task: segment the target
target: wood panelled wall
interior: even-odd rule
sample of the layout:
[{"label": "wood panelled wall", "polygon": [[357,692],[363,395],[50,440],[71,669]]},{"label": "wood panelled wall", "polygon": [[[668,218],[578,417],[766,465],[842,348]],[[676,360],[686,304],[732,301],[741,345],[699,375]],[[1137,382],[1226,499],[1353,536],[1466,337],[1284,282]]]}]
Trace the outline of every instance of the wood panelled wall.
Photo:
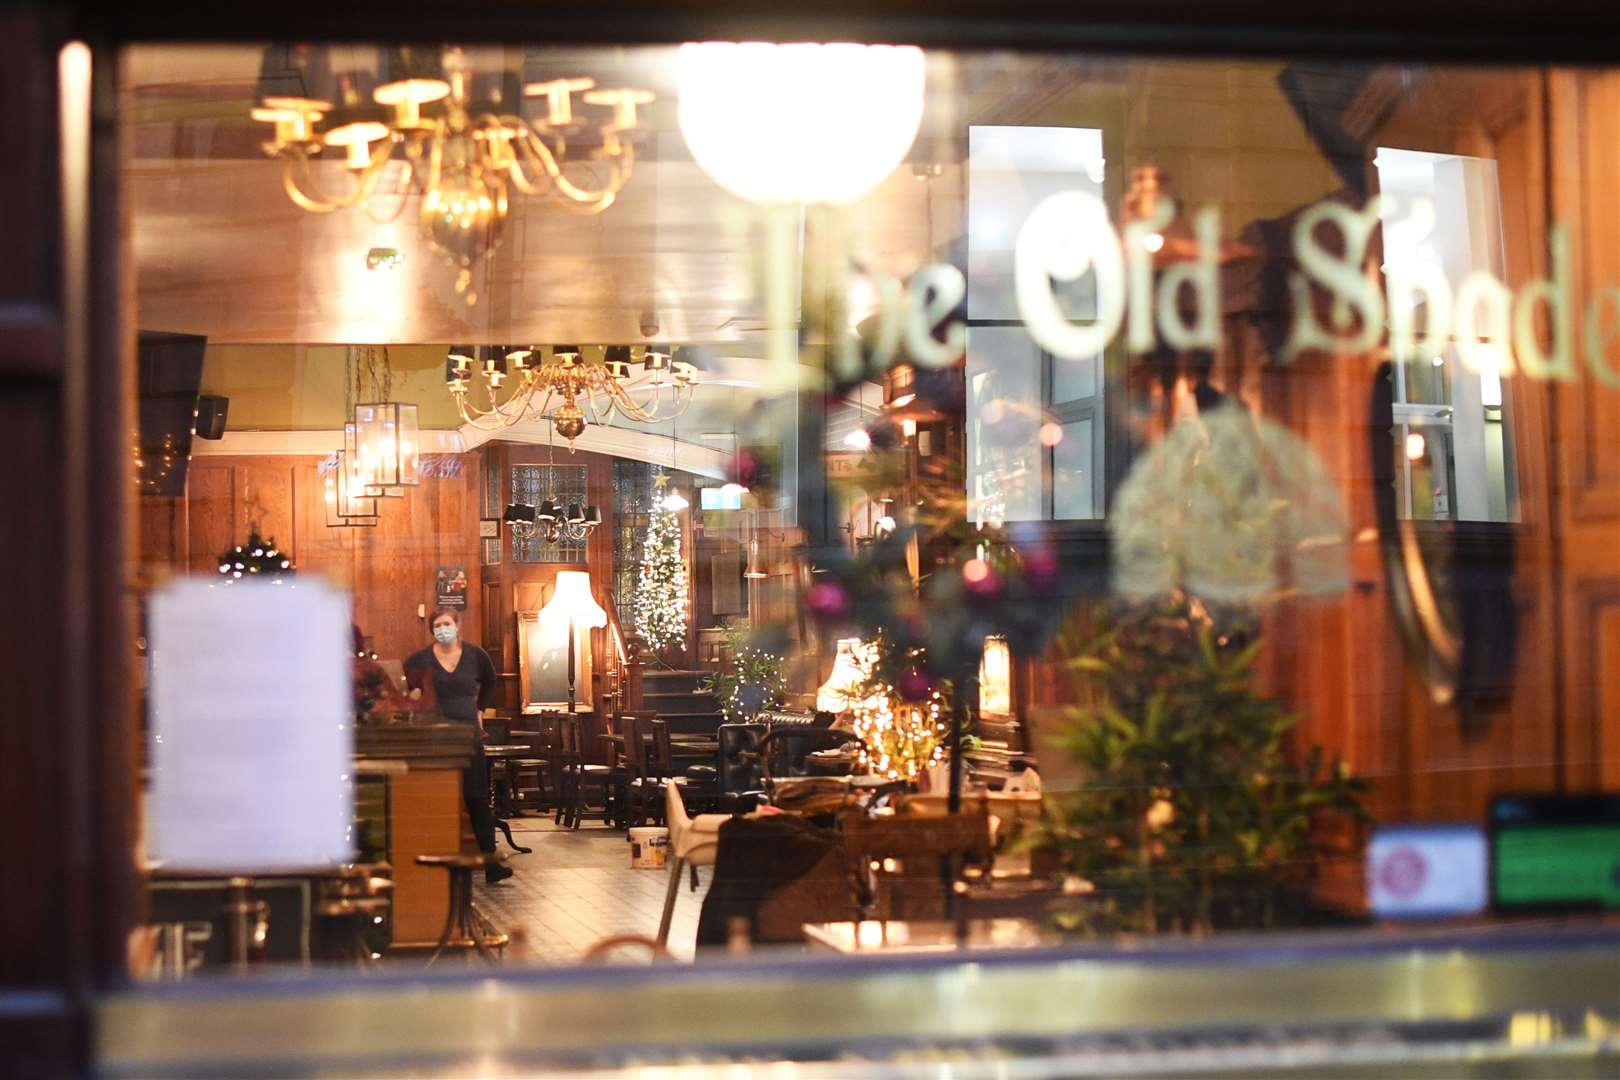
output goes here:
[{"label": "wood panelled wall", "polygon": [[204,456],[191,459],[184,498],[139,500],[141,576],[149,586],[178,571],[217,577],[217,555],[244,540],[253,524],[289,553],[301,575],[318,575],[353,593],[355,618],[381,658],[401,658],[429,642],[425,619],[418,616],[418,605],[431,613],[435,604],[436,571],[440,565],[465,567],[469,578],[468,605],[464,618],[470,637],[482,623],[478,524],[480,515],[478,454],[444,457],[444,476],[426,476],[403,497],[380,500],[381,516],[376,528],[330,528],[325,524],[324,481],[316,456]]},{"label": "wood panelled wall", "polygon": [[[1372,486],[1364,437],[1366,400],[1379,356],[1337,357],[1328,362],[1268,366],[1261,378],[1260,409],[1308,439],[1343,485],[1353,541],[1351,591],[1333,600],[1292,602],[1274,618],[1268,642],[1268,679],[1303,716],[1302,737],[1335,748],[1375,783],[1372,808],[1380,820],[1484,821],[1490,797],[1498,792],[1613,789],[1620,778],[1620,387],[1604,385],[1581,360],[1583,342],[1575,341],[1578,370],[1570,382],[1504,377],[1517,465],[1519,521],[1494,528],[1511,532],[1514,546],[1513,600],[1519,622],[1517,651],[1506,699],[1481,707],[1466,725],[1456,705],[1436,703],[1416,666],[1404,655],[1373,534]],[[1575,337],[1581,337],[1581,314],[1600,289],[1620,283],[1620,219],[1612,203],[1620,173],[1620,77],[1606,73],[1481,73],[1435,71],[1375,135],[1376,144],[1494,160],[1500,188],[1506,284],[1514,291],[1549,275],[1548,235],[1556,222],[1570,239]],[[1606,363],[1620,369],[1614,347]]]},{"label": "wood panelled wall", "polygon": [[[1607,385],[1588,364],[1574,380],[1546,388],[1556,414],[1556,426],[1551,429],[1553,510],[1562,625],[1559,692],[1565,717],[1562,780],[1566,787],[1620,789],[1620,374],[1620,347],[1611,342],[1600,362],[1611,376]],[[1547,141],[1554,166],[1548,204],[1570,240],[1575,300],[1581,310],[1608,291],[1602,318],[1611,328],[1620,315],[1613,291],[1620,283],[1620,209],[1615,202],[1620,186],[1620,75],[1612,71],[1560,71],[1547,75]]]},{"label": "wood panelled wall", "polygon": [[[176,573],[216,575],[218,554],[243,541],[254,524],[292,557],[300,574],[317,574],[352,592],[356,620],[382,658],[401,658],[428,643],[429,635],[417,606],[431,613],[435,605],[436,571],[440,565],[465,567],[469,583],[463,635],[489,650],[503,679],[502,711],[516,710],[519,693],[516,613],[543,607],[559,569],[587,570],[598,603],[612,609],[614,509],[613,458],[582,451],[577,453],[496,441],[470,454],[444,456],[442,469],[400,498],[382,499],[380,524],[372,529],[326,527],[320,458],[300,456],[200,456],[190,462],[185,497],[139,499],[139,582],[148,589]],[[551,462],[587,467],[588,500],[601,508],[604,521],[588,540],[583,563],[513,563],[509,535],[501,530],[501,561],[484,566],[478,524],[485,513],[497,518],[509,499],[511,466]],[[593,697],[599,700],[609,657],[606,631],[592,633]],[[690,512],[683,515],[683,546],[691,581],[697,582]],[[493,469],[498,484],[492,504],[484,506],[484,472]],[[689,603],[689,642],[702,615]]]},{"label": "wood panelled wall", "polygon": [[[1365,141],[1369,145],[1473,156],[1496,162],[1500,190],[1505,282],[1514,291],[1549,275],[1548,230],[1556,222],[1569,240],[1577,372],[1568,382],[1504,377],[1518,472],[1518,521],[1493,528],[1511,533],[1515,558],[1511,584],[1518,622],[1517,651],[1505,699],[1482,707],[1467,725],[1456,706],[1438,703],[1402,644],[1377,540],[1368,439],[1368,400],[1381,355],[1304,355],[1284,363],[1274,352],[1287,333],[1288,306],[1259,304],[1232,316],[1236,290],[1227,285],[1230,318],[1215,381],[1251,409],[1306,439],[1341,486],[1351,542],[1349,589],[1335,597],[1286,599],[1268,615],[1263,678],[1267,688],[1300,714],[1299,743],[1327,746],[1374,783],[1370,809],[1382,821],[1483,821],[1492,794],[1510,791],[1572,791],[1620,788],[1620,341],[1611,342],[1603,362],[1613,377],[1606,382],[1585,357],[1582,320],[1593,297],[1620,284],[1620,75],[1600,71],[1499,72],[1430,69]],[[1068,693],[1055,651],[1026,667],[1035,703],[1061,703]],[[1601,315],[1605,328],[1620,325],[1620,300],[1611,295]]]}]

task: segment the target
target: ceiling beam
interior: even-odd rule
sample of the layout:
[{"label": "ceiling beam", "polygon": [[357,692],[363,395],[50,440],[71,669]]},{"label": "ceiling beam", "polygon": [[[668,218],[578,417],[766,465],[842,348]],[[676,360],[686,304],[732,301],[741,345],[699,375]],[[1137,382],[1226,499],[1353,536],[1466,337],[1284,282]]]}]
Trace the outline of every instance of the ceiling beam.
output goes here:
[{"label": "ceiling beam", "polygon": [[[575,448],[621,458],[657,464],[716,479],[725,479],[730,454],[705,446],[647,431],[590,424],[575,442]],[[192,456],[326,456],[342,447],[342,432],[334,430],[227,431],[220,440],[193,440]],[[429,430],[418,433],[422,454],[465,453],[493,440],[543,446],[552,440],[548,421],[527,421],[496,432],[486,432],[468,425],[452,430]],[[565,445],[558,450],[559,458],[565,458],[569,450]]]}]

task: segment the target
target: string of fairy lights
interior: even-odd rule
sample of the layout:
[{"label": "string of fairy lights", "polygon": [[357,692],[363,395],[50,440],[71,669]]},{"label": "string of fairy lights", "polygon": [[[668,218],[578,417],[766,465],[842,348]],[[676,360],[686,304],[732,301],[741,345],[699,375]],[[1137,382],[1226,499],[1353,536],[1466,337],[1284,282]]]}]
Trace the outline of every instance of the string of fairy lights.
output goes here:
[{"label": "string of fairy lights", "polygon": [[945,702],[938,690],[931,690],[925,700],[907,701],[888,683],[878,683],[850,708],[849,728],[865,743],[859,754],[860,761],[873,774],[892,780],[913,781],[926,770],[944,761],[946,730],[943,717]]}]

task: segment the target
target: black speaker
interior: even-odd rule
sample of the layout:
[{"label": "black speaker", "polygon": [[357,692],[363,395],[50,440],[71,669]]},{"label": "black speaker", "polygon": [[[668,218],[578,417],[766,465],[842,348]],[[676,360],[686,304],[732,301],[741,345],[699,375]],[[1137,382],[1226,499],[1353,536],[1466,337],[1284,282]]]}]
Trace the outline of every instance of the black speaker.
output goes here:
[{"label": "black speaker", "polygon": [[218,440],[222,438],[226,428],[229,401],[227,397],[211,395],[200,395],[197,399],[195,433],[197,437],[210,440]]}]

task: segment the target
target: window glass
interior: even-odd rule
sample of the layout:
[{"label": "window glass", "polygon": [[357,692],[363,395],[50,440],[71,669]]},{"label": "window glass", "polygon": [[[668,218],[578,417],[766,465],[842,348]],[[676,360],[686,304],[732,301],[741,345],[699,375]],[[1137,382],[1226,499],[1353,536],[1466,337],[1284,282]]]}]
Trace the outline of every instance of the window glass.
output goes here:
[{"label": "window glass", "polygon": [[[1516,482],[1507,448],[1508,411],[1503,400],[1501,372],[1496,365],[1463,362],[1452,339],[1436,336],[1432,349],[1414,349],[1395,369],[1396,414],[1419,474],[1402,477],[1412,497],[1402,508],[1409,517],[1506,522],[1515,501]],[[1380,147],[1374,160],[1379,182],[1385,272],[1393,283],[1390,303],[1401,305],[1401,313],[1391,312],[1392,326],[1409,317],[1415,333],[1428,334],[1436,297],[1408,284],[1432,276],[1461,282],[1476,271],[1499,276],[1503,267],[1501,202],[1496,163],[1488,159]],[[1435,453],[1416,453],[1421,438]],[[1438,480],[1431,477],[1431,463],[1441,471]]]},{"label": "window glass", "polygon": [[[160,691],[205,694],[222,756],[240,752],[233,724],[332,725],[355,821],[355,862],[301,868],[270,904],[266,964],[420,971],[434,949],[502,942],[509,966],[632,957],[702,964],[732,948],[898,953],[965,918],[987,944],[1224,940],[1224,934],[1380,935],[1384,919],[1456,918],[1490,941],[1533,899],[1607,911],[1604,852],[1620,782],[1620,306],[1620,75],[1609,70],[800,45],[454,47],[379,43],[133,46],[122,52],[118,101],[130,281],[134,574],[143,638],[139,716],[143,797],[187,773],[166,756]],[[308,629],[344,643],[339,694],[269,719],[264,687],[305,686],[296,620],[245,622],[219,647],[263,678],[240,709],[199,653],[160,640],[182,592],[238,595],[272,581],[342,624]],[[149,947],[131,965],[149,979],[246,967],[239,924],[221,922],[230,880],[289,868],[160,866],[166,819],[148,821],[140,852]],[[1538,836],[1561,873],[1499,905],[1486,874],[1507,823],[1514,867],[1535,865]],[[471,856],[483,937],[445,921],[452,877],[436,856]],[[232,836],[275,835],[272,814],[230,823]],[[687,828],[735,816],[705,849]],[[360,895],[372,923],[326,917]],[[215,790],[222,828],[243,799]]]}]

